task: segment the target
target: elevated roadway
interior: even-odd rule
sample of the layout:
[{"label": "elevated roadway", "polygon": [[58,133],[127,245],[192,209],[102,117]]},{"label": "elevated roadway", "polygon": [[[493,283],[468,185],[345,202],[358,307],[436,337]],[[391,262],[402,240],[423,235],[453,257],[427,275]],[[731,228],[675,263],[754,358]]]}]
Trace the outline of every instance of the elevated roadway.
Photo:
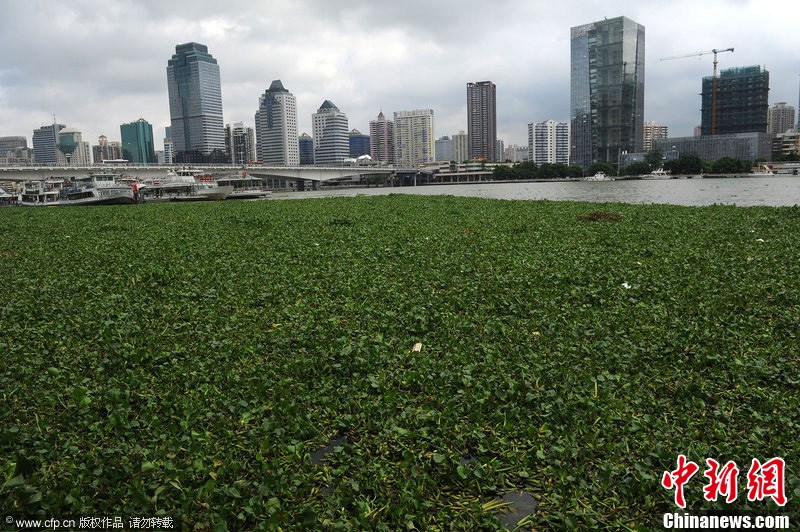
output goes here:
[{"label": "elevated roadway", "polygon": [[[245,169],[247,174],[255,177],[303,181],[322,182],[337,179],[378,176],[386,178],[394,174],[396,168],[381,166],[340,166],[336,167],[316,166],[302,166],[284,167],[252,166],[244,168],[239,166],[221,165],[193,165],[189,167],[201,173],[207,173],[217,177],[228,177],[241,174]],[[92,173],[104,173],[127,174],[143,179],[152,179],[166,176],[168,170],[176,170],[183,167],[173,166],[101,165],[78,167],[38,166],[0,167],[0,181],[37,181],[53,177],[58,178],[84,177]]]}]

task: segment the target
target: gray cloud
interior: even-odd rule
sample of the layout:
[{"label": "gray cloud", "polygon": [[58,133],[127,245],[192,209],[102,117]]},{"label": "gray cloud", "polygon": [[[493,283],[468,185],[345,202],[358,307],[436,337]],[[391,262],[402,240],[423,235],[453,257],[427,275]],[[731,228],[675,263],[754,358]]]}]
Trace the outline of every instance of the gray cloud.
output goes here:
[{"label": "gray cloud", "polygon": [[792,12],[790,1],[752,2],[714,0],[707,2],[645,0],[634,5],[618,0],[603,4],[575,2],[553,7],[545,1],[503,0],[487,5],[476,0],[452,1],[301,0],[286,3],[206,0],[136,1],[128,0],[49,2],[39,0],[4,4],[0,32],[0,135],[23,135],[30,138],[33,129],[56,119],[83,131],[84,139],[93,144],[100,133],[118,139],[119,124],[142,117],[153,124],[158,138],[169,121],[165,66],[177,43],[195,41],[205,44],[220,63],[225,121],[252,123],[259,96],[277,78],[298,97],[299,130],[310,132],[311,114],[328,98],[349,115],[350,127],[365,130],[381,109],[387,116],[398,109],[433,108],[437,137],[466,129],[466,82],[490,79],[498,85],[498,134],[509,144],[527,143],[527,123],[548,119],[567,120],[569,112],[569,27],[622,14],[646,26],[646,77],[645,118],[669,125],[672,135],[689,135],[700,119],[700,78],[711,73],[711,56],[662,62],[659,58],[718,47],[735,46],[735,53],[720,55],[720,68],[765,63],[771,75],[771,102],[784,101],[797,106],[799,35],[791,31],[774,31],[775,14]]}]

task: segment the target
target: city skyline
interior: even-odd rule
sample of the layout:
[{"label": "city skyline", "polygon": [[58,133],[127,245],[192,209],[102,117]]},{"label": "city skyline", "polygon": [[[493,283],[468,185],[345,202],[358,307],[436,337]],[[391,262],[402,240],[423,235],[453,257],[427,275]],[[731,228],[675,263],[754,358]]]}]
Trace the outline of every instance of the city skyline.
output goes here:
[{"label": "city skyline", "polygon": [[[470,28],[470,3],[442,2],[432,5],[415,2],[403,6],[355,1],[346,9],[313,0],[269,9],[233,0],[221,8],[214,2],[170,3],[141,2],[139,6],[110,0],[99,11],[90,3],[78,0],[62,6],[35,2],[4,5],[0,19],[0,44],[20,52],[0,57],[0,136],[25,136],[30,143],[33,130],[57,122],[82,131],[83,139],[94,145],[101,133],[116,141],[118,126],[140,116],[152,124],[157,144],[170,120],[164,65],[179,44],[193,41],[204,44],[219,63],[224,124],[240,122],[252,127],[252,113],[258,97],[272,79],[282,79],[297,95],[298,133],[312,133],[311,116],[323,100],[332,100],[349,117],[350,127],[364,131],[381,110],[388,116],[405,109],[430,108],[436,112],[435,138],[468,129],[464,83],[488,78],[498,86],[498,136],[506,145],[526,143],[528,122],[569,119],[570,27],[597,20],[625,15],[647,29],[647,41],[644,119],[668,125],[671,135],[688,136],[700,120],[702,78],[711,74],[712,60],[709,55],[662,62],[660,58],[731,46],[736,52],[720,56],[720,69],[764,64],[770,73],[770,105],[783,101],[798,107],[798,35],[776,29],[773,17],[792,8],[789,2],[764,2],[756,5],[739,2],[675,3],[664,5],[660,2],[576,4],[550,9],[538,2],[501,1],[489,8],[490,28],[476,35]],[[70,42],[70,54],[55,53],[56,42]]]}]

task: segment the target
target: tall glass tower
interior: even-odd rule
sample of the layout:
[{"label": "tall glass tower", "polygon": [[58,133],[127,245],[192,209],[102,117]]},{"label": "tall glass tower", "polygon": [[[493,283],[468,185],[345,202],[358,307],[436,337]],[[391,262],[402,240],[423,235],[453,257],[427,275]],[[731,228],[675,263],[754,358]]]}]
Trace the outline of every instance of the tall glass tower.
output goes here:
[{"label": "tall glass tower", "polygon": [[207,46],[191,42],[176,46],[176,52],[168,62],[167,75],[171,122],[171,133],[174,146],[174,162],[179,163],[227,162],[219,69],[217,62],[208,52]]},{"label": "tall glass tower", "polygon": [[120,125],[121,141],[123,154],[123,158],[132,163],[149,164],[153,164],[157,162],[155,154],[153,136],[152,125],[141,118],[134,122]]},{"label": "tall glass tower", "polygon": [[33,132],[33,146],[35,161],[38,164],[56,164],[56,149],[58,132],[67,127],[65,124],[54,124],[41,127]]},{"label": "tall glass tower", "polygon": [[594,162],[602,161],[616,164],[623,153],[637,153],[643,151],[645,30],[643,26],[625,17],[617,17],[571,28],[571,163],[579,165],[585,169]]}]

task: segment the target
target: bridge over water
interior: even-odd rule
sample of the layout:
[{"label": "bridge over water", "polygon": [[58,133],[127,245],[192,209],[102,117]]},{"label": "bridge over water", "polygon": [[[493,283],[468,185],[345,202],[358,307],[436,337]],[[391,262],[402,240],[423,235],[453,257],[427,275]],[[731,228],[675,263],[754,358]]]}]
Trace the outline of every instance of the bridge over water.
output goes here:
[{"label": "bridge over water", "polygon": [[[301,182],[310,181],[317,185],[321,182],[351,178],[366,178],[373,177],[388,178],[402,169],[385,166],[295,166],[289,167],[267,166],[250,166],[245,168],[228,165],[192,165],[190,168],[201,173],[208,173],[218,178],[236,176],[246,171],[248,175],[273,180],[284,180]],[[53,177],[57,178],[84,177],[92,173],[104,173],[127,174],[143,179],[152,179],[166,176],[168,170],[178,170],[181,166],[126,165],[101,165],[64,167],[56,166],[34,166],[0,167],[0,181],[37,181]]]}]

